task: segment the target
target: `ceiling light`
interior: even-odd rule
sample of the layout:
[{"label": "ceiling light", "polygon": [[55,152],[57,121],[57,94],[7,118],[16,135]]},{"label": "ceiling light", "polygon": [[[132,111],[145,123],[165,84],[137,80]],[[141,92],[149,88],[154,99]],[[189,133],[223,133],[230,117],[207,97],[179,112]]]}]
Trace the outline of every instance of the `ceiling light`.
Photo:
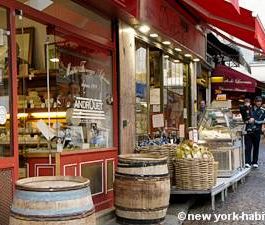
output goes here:
[{"label": "ceiling light", "polygon": [[169,58],[169,55],[164,55],[164,58]]},{"label": "ceiling light", "polygon": [[181,61],[176,59],[175,58],[174,63],[179,63]]},{"label": "ceiling light", "polygon": [[59,62],[59,59],[57,58],[51,58],[50,61],[54,63]]},{"label": "ceiling light", "polygon": [[190,54],[186,54],[183,56],[191,58],[193,56]]},{"label": "ceiling light", "polygon": [[139,31],[143,33],[148,33],[146,32],[150,31],[150,27],[146,25],[142,25],[139,27]]},{"label": "ceiling light", "polygon": [[158,36],[158,34],[156,33],[152,33],[151,32],[150,37],[155,38],[159,37]]},{"label": "ceiling light", "polygon": [[194,62],[199,62],[201,60],[198,58],[193,59]]},{"label": "ceiling light", "polygon": [[49,0],[29,0],[24,3],[25,4],[37,10],[42,11],[48,7],[52,4],[53,4],[53,1]]},{"label": "ceiling light", "polygon": [[179,48],[175,48],[175,51],[179,52],[183,51]]},{"label": "ceiling light", "polygon": [[172,43],[169,41],[163,41],[162,43],[165,45],[170,45]]}]

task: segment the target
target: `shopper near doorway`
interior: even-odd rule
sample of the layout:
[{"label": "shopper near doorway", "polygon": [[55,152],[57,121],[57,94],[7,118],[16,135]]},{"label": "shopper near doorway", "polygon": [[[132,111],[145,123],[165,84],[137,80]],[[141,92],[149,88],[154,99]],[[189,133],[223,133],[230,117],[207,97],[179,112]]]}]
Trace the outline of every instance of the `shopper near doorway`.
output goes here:
[{"label": "shopper near doorway", "polygon": [[[253,168],[258,168],[258,161],[259,151],[260,139],[262,130],[262,126],[265,122],[265,110],[261,107],[262,105],[262,99],[259,95],[255,99],[255,104],[252,108],[250,105],[250,101],[246,100],[245,101],[245,106],[239,110],[241,110],[242,117],[244,121],[246,124],[245,147],[246,165],[246,167],[250,168],[252,164]],[[253,148],[253,157],[251,161],[252,150]],[[243,110],[245,109],[246,111]]]},{"label": "shopper near doorway", "polygon": [[206,109],[206,104],[205,100],[201,100],[200,103],[199,110],[198,111],[197,118],[198,124],[199,124],[203,116]]}]

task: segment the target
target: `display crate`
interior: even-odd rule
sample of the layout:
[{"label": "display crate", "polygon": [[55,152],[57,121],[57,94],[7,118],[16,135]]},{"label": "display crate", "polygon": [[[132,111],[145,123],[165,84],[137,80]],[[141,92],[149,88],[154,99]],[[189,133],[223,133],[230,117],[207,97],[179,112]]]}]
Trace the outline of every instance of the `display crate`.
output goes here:
[{"label": "display crate", "polygon": [[217,148],[211,147],[210,149],[213,155],[215,160],[219,162],[218,177],[228,177],[233,176],[236,172],[242,168],[242,147],[240,146],[234,146],[232,147],[215,147]]}]

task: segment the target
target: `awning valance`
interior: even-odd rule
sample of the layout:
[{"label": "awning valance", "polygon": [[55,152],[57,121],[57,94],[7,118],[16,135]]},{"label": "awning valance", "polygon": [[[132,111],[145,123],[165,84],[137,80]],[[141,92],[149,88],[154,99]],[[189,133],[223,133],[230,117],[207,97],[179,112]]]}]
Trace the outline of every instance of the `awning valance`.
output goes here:
[{"label": "awning valance", "polygon": [[263,26],[261,22],[258,17],[253,17],[252,12],[244,8],[240,8],[240,14],[235,6],[239,3],[235,0],[226,1],[224,0],[187,0],[181,0],[184,6],[195,15],[197,15],[201,20],[222,30],[256,47],[262,49],[265,53],[265,31]]},{"label": "awning valance", "polygon": [[222,65],[217,65],[215,69],[214,69],[212,73],[212,77],[223,77],[223,82],[219,83],[212,83],[212,87],[215,89],[224,91],[243,92],[249,92],[254,93],[256,90],[256,86],[257,88],[258,81],[238,71],[232,69],[232,68]]}]

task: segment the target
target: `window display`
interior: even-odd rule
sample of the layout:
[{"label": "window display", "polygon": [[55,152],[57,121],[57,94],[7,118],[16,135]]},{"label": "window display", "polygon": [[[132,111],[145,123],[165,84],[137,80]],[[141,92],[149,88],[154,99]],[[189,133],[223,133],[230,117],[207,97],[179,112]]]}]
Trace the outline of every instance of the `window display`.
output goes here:
[{"label": "window display", "polygon": [[46,34],[46,41],[40,38],[32,40],[35,46],[43,46],[29,53],[28,42],[28,38],[21,38],[21,36],[26,35],[30,26],[33,33],[32,37],[37,36],[41,33],[46,32],[46,26],[26,18],[17,21],[18,28],[20,32],[17,38],[19,55],[24,56],[32,55],[34,60],[30,63],[26,60],[19,62],[18,90],[19,96],[18,108],[21,115],[23,115],[19,120],[19,148],[21,153],[25,156],[28,152],[59,151],[75,150],[97,148],[105,148],[113,146],[113,118],[112,75],[113,71],[112,64],[112,54],[108,51],[94,46],[84,47],[79,43],[73,42],[65,36],[61,36]]},{"label": "window display", "polygon": [[136,135],[138,135],[147,134],[148,132],[149,122],[148,124],[149,119],[148,114],[148,104],[149,100],[148,95],[148,88],[147,65],[147,49],[143,44],[136,42],[136,77],[135,75],[136,83]]}]

